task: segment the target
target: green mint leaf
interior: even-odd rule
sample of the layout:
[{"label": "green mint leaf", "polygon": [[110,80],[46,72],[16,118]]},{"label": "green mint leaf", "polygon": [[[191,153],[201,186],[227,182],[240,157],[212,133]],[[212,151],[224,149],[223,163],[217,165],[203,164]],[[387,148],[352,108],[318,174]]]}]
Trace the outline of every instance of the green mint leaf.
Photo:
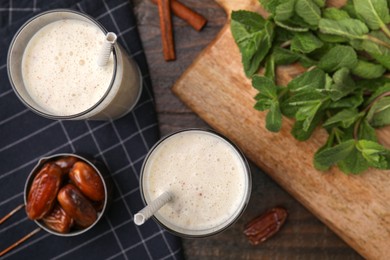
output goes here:
[{"label": "green mint leaf", "polygon": [[323,113],[319,112],[315,116],[311,121],[310,125],[306,128],[304,127],[305,121],[306,120],[299,121],[295,121],[295,122],[292,128],[291,133],[294,138],[300,141],[304,141],[310,138],[317,126],[321,121],[323,117]]},{"label": "green mint leaf", "polygon": [[273,101],[269,109],[269,111],[266,116],[266,127],[269,131],[274,132],[279,132],[281,128],[282,124],[282,116],[280,108],[279,103],[278,101]]},{"label": "green mint leaf", "polygon": [[234,33],[232,28],[232,32],[236,40],[240,41],[243,38],[247,37],[248,35],[249,34],[257,32],[263,29],[265,24],[265,20],[262,16],[257,13],[243,10],[240,10],[236,11],[232,11],[231,18],[234,25]]},{"label": "green mint leaf", "polygon": [[[370,93],[376,93],[378,90],[383,88],[384,86],[385,88],[382,90],[385,91],[390,90],[390,85],[386,87],[386,86],[389,82],[390,84],[390,78],[384,77],[379,77],[381,78],[373,79],[364,79],[356,81],[355,81],[357,88]],[[370,102],[377,96],[371,95],[372,96],[366,100],[369,102]],[[380,94],[383,92],[379,93]]]},{"label": "green mint leaf", "polygon": [[378,142],[378,140],[375,129],[368,123],[367,119],[363,119],[359,127],[358,134],[358,139],[363,139],[375,142]]},{"label": "green mint leaf", "polygon": [[270,99],[277,99],[277,89],[273,81],[270,79],[266,77],[257,75],[254,75],[252,79],[252,86],[259,91],[261,96]]},{"label": "green mint leaf", "polygon": [[353,95],[349,95],[336,101],[330,103],[329,108],[335,109],[336,108],[356,108],[360,106],[364,101],[363,95],[363,91],[355,91]]},{"label": "green mint leaf", "polygon": [[[271,47],[273,38],[273,25],[268,21],[263,24],[263,18],[259,15],[255,13],[244,11],[237,11],[232,13],[231,29],[234,38],[239,48],[242,55],[242,61],[244,66],[244,70],[247,77],[251,76],[258,71],[260,64],[261,63]],[[258,23],[253,21],[259,19]]]},{"label": "green mint leaf", "polygon": [[281,109],[283,115],[290,118],[295,118],[295,115],[299,108],[299,106],[295,105],[291,105],[288,101],[284,100],[282,100],[280,105]]},{"label": "green mint leaf", "polygon": [[335,127],[340,126],[343,128],[347,128],[354,124],[357,120],[363,116],[363,114],[358,112],[357,109],[344,109],[342,110],[331,117],[327,119],[327,121],[322,125],[325,127]]},{"label": "green mint leaf", "polygon": [[260,4],[264,9],[270,13],[275,13],[277,6],[280,4],[281,0],[259,0]]},{"label": "green mint leaf", "polygon": [[333,101],[336,101],[346,96],[352,92],[356,89],[356,87],[355,83],[352,78],[351,78],[349,69],[345,68],[341,68],[333,74],[333,78],[334,84],[331,85],[329,90],[330,92],[330,96]]},{"label": "green mint leaf", "polygon": [[358,60],[358,61],[355,67],[353,67],[351,71],[352,73],[353,74],[362,78],[369,79],[373,79],[378,78],[382,76],[386,70],[382,65],[362,60]]},{"label": "green mint leaf", "polygon": [[278,47],[283,44],[291,40],[294,34],[293,32],[286,30],[283,28],[276,26],[275,29],[275,35],[273,45],[274,43],[274,48]]},{"label": "green mint leaf", "polygon": [[390,124],[390,97],[388,96],[382,98],[375,102],[373,106],[372,106],[367,115],[367,119],[372,127],[382,127]]},{"label": "green mint leaf", "polygon": [[265,67],[265,69],[264,76],[270,79],[274,82],[275,82],[276,75],[275,74],[275,63],[274,56],[272,53],[271,56],[270,54],[266,60]]},{"label": "green mint leaf", "polygon": [[328,169],[333,165],[346,158],[355,148],[355,141],[352,139],[345,142],[343,142],[339,144],[329,148],[326,148],[318,152],[314,155],[314,167],[320,170],[324,170]]},{"label": "green mint leaf", "polygon": [[351,18],[353,18],[358,19],[354,5],[352,1],[353,0],[348,0],[346,4],[340,8],[342,9],[340,10],[346,11]]},{"label": "green mint leaf", "polygon": [[[382,82],[381,81],[381,85],[375,86],[374,85],[374,89],[376,88],[375,92],[365,101],[365,106],[367,106],[380,96],[390,91],[390,82],[385,82],[388,80],[390,80],[390,79],[384,78],[387,80]],[[369,81],[368,84],[372,82],[373,81]]]},{"label": "green mint leaf", "polygon": [[[323,41],[323,45],[321,48],[317,49],[311,53],[306,56],[309,56],[313,59],[318,61],[319,60],[327,53],[333,48],[338,45],[334,43],[331,43]],[[319,37],[320,37],[320,33],[316,35]],[[326,36],[334,36],[332,35],[324,35]],[[325,34],[322,34],[323,35]]]},{"label": "green mint leaf", "polygon": [[357,146],[357,148],[361,153],[370,166],[381,169],[389,169],[390,167],[388,163],[388,157],[390,153],[390,151],[381,145],[379,143],[367,140],[359,140]]},{"label": "green mint leaf", "polygon": [[302,128],[304,131],[308,131],[310,127],[312,124],[313,120],[317,114],[317,113],[322,105],[322,102],[320,101],[316,101],[311,104],[303,107],[298,110],[296,114],[296,119],[299,121],[303,121]]},{"label": "green mint leaf", "polygon": [[299,92],[289,97],[282,102],[281,107],[283,114],[287,116],[288,117],[295,117],[296,114],[299,109],[305,106],[310,106],[318,101],[320,101],[326,98],[327,97],[323,94],[314,90],[312,91],[305,91]]},{"label": "green mint leaf", "polygon": [[348,13],[348,12],[345,11],[337,8],[331,7],[329,8],[324,9],[323,14],[323,18],[334,20],[337,20],[335,21],[351,18]]},{"label": "green mint leaf", "polygon": [[336,35],[326,34],[320,32],[316,34],[320,40],[324,42],[331,43],[344,43],[350,41],[346,38],[341,36]]},{"label": "green mint leaf", "polygon": [[285,0],[285,1],[277,6],[275,10],[275,12],[274,19],[277,21],[281,21],[281,22],[285,21],[289,19],[293,16],[294,12],[295,0]]},{"label": "green mint leaf", "polygon": [[293,52],[310,53],[317,49],[322,47],[323,45],[322,41],[317,38],[313,33],[309,32],[305,32],[301,33],[296,33],[293,38],[291,44],[291,49]]},{"label": "green mint leaf", "polygon": [[349,40],[349,45],[355,49],[357,51],[364,51],[362,44],[363,46],[363,41],[365,40],[359,39],[352,39],[354,40]]},{"label": "green mint leaf", "polygon": [[345,158],[337,164],[340,170],[347,174],[359,174],[368,169],[369,165],[368,163],[362,155],[360,151],[354,146],[352,150],[347,156],[346,158]]},{"label": "green mint leaf", "polygon": [[305,20],[295,13],[289,20],[290,23],[296,26],[297,26],[305,28],[312,30],[316,30],[318,28],[318,24],[316,25],[312,25],[306,22]]},{"label": "green mint leaf", "polygon": [[310,25],[314,26],[318,26],[318,24],[321,18],[321,11],[319,7],[311,0],[297,0],[296,3],[295,7],[295,11],[299,17],[301,17],[304,21]]},{"label": "green mint leaf", "polygon": [[[257,72],[258,69],[260,64],[266,56],[271,48],[274,35],[274,26],[272,22],[267,21],[262,32],[262,35],[259,42],[258,43],[257,47],[257,51],[251,61],[250,65],[248,66],[247,67],[246,71],[248,71],[247,75],[252,75]],[[245,62],[244,64],[244,69],[245,67]]]},{"label": "green mint leaf", "polygon": [[[298,140],[307,140],[319,125],[329,132],[328,140],[317,152],[314,157],[314,164],[317,169],[326,170],[336,164],[342,172],[349,174],[357,174],[371,167],[382,169],[390,169],[390,150],[378,144],[375,128],[390,124],[390,81],[385,74],[390,68],[390,30],[387,25],[390,21],[389,7],[390,0],[347,0],[346,5],[339,9],[325,6],[325,0],[258,0],[270,14],[267,20],[255,13],[244,11],[233,11],[231,17],[231,31],[241,53],[244,70],[247,77],[252,77],[252,85],[259,91],[255,97],[256,102],[254,108],[261,111],[266,111],[265,126],[269,131],[278,132],[282,126],[282,115],[294,118],[295,122],[290,133]],[[276,86],[276,66],[294,63],[298,62],[305,67],[311,67],[306,72],[294,77],[287,86]],[[264,76],[255,75],[259,70],[260,66],[264,66]]]},{"label": "green mint leaf", "polygon": [[275,81],[270,78],[258,75],[254,75],[252,78],[252,86],[260,92],[254,97],[257,101],[254,107],[256,110],[263,111],[270,109],[275,106],[274,102],[278,102],[278,91],[277,87],[274,83],[274,82]]},{"label": "green mint leaf", "polygon": [[257,101],[254,106],[255,109],[260,111],[264,111],[270,108],[273,101],[270,99],[262,97],[259,95],[256,96]]},{"label": "green mint leaf", "polygon": [[275,46],[273,50],[273,54],[275,63],[275,65],[285,65],[293,63],[297,61],[299,61],[303,67],[308,67],[312,66],[316,64],[316,61],[313,60],[302,54],[293,52],[287,49]]},{"label": "green mint leaf", "polygon": [[359,127],[358,138],[360,139],[364,139],[369,141],[378,142],[378,138],[376,134],[375,128],[374,128],[368,123],[367,119],[364,119],[361,123]]},{"label": "green mint leaf", "polygon": [[357,15],[365,22],[370,29],[376,30],[385,26],[390,22],[390,18],[388,6],[386,0],[355,0],[353,1]]},{"label": "green mint leaf", "polygon": [[343,37],[350,40],[357,39],[364,39],[364,35],[370,31],[365,24],[359,20],[355,19],[345,19],[337,21],[329,19],[322,18],[319,22],[319,28],[322,33],[336,35]]},{"label": "green mint leaf", "polygon": [[319,7],[324,7],[325,5],[325,0],[313,0],[314,3]]},{"label": "green mint leaf", "polygon": [[390,39],[388,39],[384,33],[379,31],[373,31],[369,34],[368,35],[368,39],[362,41],[361,47],[367,52],[375,59],[381,64],[389,70],[390,70],[390,49],[385,47],[370,40],[369,39],[378,39],[381,41],[390,45]]},{"label": "green mint leaf", "polygon": [[287,85],[290,91],[294,92],[311,91],[316,89],[320,89],[324,88],[326,79],[326,75],[323,70],[317,69],[313,69],[315,70],[307,71],[291,80],[288,85]]},{"label": "green mint leaf", "polygon": [[285,49],[280,47],[276,47],[273,49],[273,53],[275,64],[278,65],[285,65],[293,63],[299,60],[299,55],[287,49]]},{"label": "green mint leaf", "polygon": [[328,51],[320,60],[318,64],[318,67],[328,72],[332,72],[344,67],[347,68],[352,68],[356,66],[357,60],[357,55],[353,48],[349,46],[338,45]]},{"label": "green mint leaf", "polygon": [[287,21],[283,22],[281,21],[277,21],[276,19],[275,24],[278,26],[286,30],[293,32],[304,32],[309,31],[309,28],[307,28],[303,26],[299,26],[295,24],[292,24]]}]

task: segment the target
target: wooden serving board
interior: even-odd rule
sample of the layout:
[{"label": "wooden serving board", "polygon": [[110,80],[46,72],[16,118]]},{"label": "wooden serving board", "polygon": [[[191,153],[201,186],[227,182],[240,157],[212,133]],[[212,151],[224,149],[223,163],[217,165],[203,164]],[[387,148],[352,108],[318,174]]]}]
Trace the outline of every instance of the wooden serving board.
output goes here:
[{"label": "wooden serving board", "polygon": [[[390,255],[390,171],[370,170],[359,176],[346,175],[335,169],[325,173],[316,171],[312,164],[313,153],[325,142],[327,133],[321,129],[317,130],[309,141],[301,142],[294,139],[290,134],[293,121],[284,118],[282,131],[276,134],[266,131],[265,126],[265,113],[257,111],[253,108],[256,91],[252,88],[250,80],[245,77],[242,66],[240,53],[232,37],[228,22],[217,37],[197,58],[194,62],[173,86],[173,92],[187,105],[211,126],[228,137],[240,147],[249,159],[254,162],[343,239],[363,256],[369,259],[389,259]],[[216,0],[226,11],[228,15],[234,10],[242,9],[256,11],[266,16],[265,11],[260,8],[257,0]],[[278,79],[283,85],[304,70],[300,66],[283,67],[278,70]],[[379,132],[381,143],[390,148],[390,127]]]}]

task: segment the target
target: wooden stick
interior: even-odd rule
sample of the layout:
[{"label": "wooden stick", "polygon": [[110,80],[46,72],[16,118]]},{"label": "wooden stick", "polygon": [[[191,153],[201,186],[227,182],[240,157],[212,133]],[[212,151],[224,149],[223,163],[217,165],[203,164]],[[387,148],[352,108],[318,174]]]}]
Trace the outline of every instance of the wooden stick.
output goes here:
[{"label": "wooden stick", "polygon": [[22,204],[18,206],[2,218],[0,220],[0,226],[3,223],[14,214],[22,208],[24,207],[24,204]]},{"label": "wooden stick", "polygon": [[[205,17],[198,13],[194,11],[185,5],[180,2],[176,0],[171,0],[170,6],[173,13],[175,15],[185,21],[196,30],[199,31],[207,24],[207,20]],[[158,0],[152,0],[153,4],[157,4]]]},{"label": "wooden stick", "polygon": [[37,228],[22,238],[20,239],[16,242],[4,250],[0,252],[0,257],[4,255],[22,243],[37,233],[41,230],[41,228]]},{"label": "wooden stick", "polygon": [[158,2],[159,15],[160,19],[160,24],[162,40],[164,59],[167,61],[176,60],[175,53],[173,35],[173,31],[171,15],[170,8],[170,0],[157,0]]}]

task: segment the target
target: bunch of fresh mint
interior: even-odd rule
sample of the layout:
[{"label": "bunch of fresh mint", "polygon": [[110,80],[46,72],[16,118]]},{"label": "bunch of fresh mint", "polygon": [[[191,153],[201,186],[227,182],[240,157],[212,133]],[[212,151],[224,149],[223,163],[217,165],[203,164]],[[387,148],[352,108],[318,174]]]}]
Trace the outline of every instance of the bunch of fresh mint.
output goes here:
[{"label": "bunch of fresh mint", "polygon": [[[390,69],[390,31],[388,27],[390,20],[388,2],[384,0],[360,0],[348,1],[346,5],[339,9],[327,7],[324,0],[260,0],[261,5],[271,14],[266,20],[256,13],[242,10],[231,12],[231,28],[233,36],[241,52],[244,70],[247,77],[252,77],[252,84],[259,92],[256,96],[255,109],[262,111],[268,110],[266,117],[266,126],[269,131],[278,132],[282,124],[282,115],[296,119],[291,134],[298,140],[307,140],[319,124],[329,132],[328,140],[314,155],[314,166],[320,170],[326,170],[335,164],[345,173],[359,174],[371,167],[382,169],[390,169],[390,151],[378,143],[375,129],[390,124],[390,79],[385,75]],[[277,86],[275,78],[275,66],[298,62],[308,70],[290,81],[287,86]],[[256,74],[262,65],[265,69],[264,76]]]}]

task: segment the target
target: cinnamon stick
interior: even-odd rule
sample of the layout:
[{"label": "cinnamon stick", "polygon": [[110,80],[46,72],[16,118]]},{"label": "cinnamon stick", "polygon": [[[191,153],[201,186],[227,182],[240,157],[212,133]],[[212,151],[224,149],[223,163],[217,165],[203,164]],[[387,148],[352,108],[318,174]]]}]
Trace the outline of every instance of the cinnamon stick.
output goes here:
[{"label": "cinnamon stick", "polygon": [[[207,24],[207,19],[200,14],[194,11],[185,5],[180,2],[176,0],[171,0],[171,4],[170,4],[173,14],[185,21],[196,30],[199,31]],[[157,4],[157,0],[152,0],[153,4]]]},{"label": "cinnamon stick", "polygon": [[4,256],[7,253],[25,241],[37,233],[41,230],[41,228],[37,228],[31,232],[23,237],[13,244],[4,250],[0,252],[0,257]]},{"label": "cinnamon stick", "polygon": [[157,0],[160,20],[160,25],[162,40],[164,59],[167,61],[176,60],[175,53],[173,37],[173,31],[171,14],[170,5],[170,0]]},{"label": "cinnamon stick", "polygon": [[10,212],[7,215],[0,219],[0,226],[3,223],[14,214],[22,208],[24,207],[24,204],[21,204],[18,206]]}]

